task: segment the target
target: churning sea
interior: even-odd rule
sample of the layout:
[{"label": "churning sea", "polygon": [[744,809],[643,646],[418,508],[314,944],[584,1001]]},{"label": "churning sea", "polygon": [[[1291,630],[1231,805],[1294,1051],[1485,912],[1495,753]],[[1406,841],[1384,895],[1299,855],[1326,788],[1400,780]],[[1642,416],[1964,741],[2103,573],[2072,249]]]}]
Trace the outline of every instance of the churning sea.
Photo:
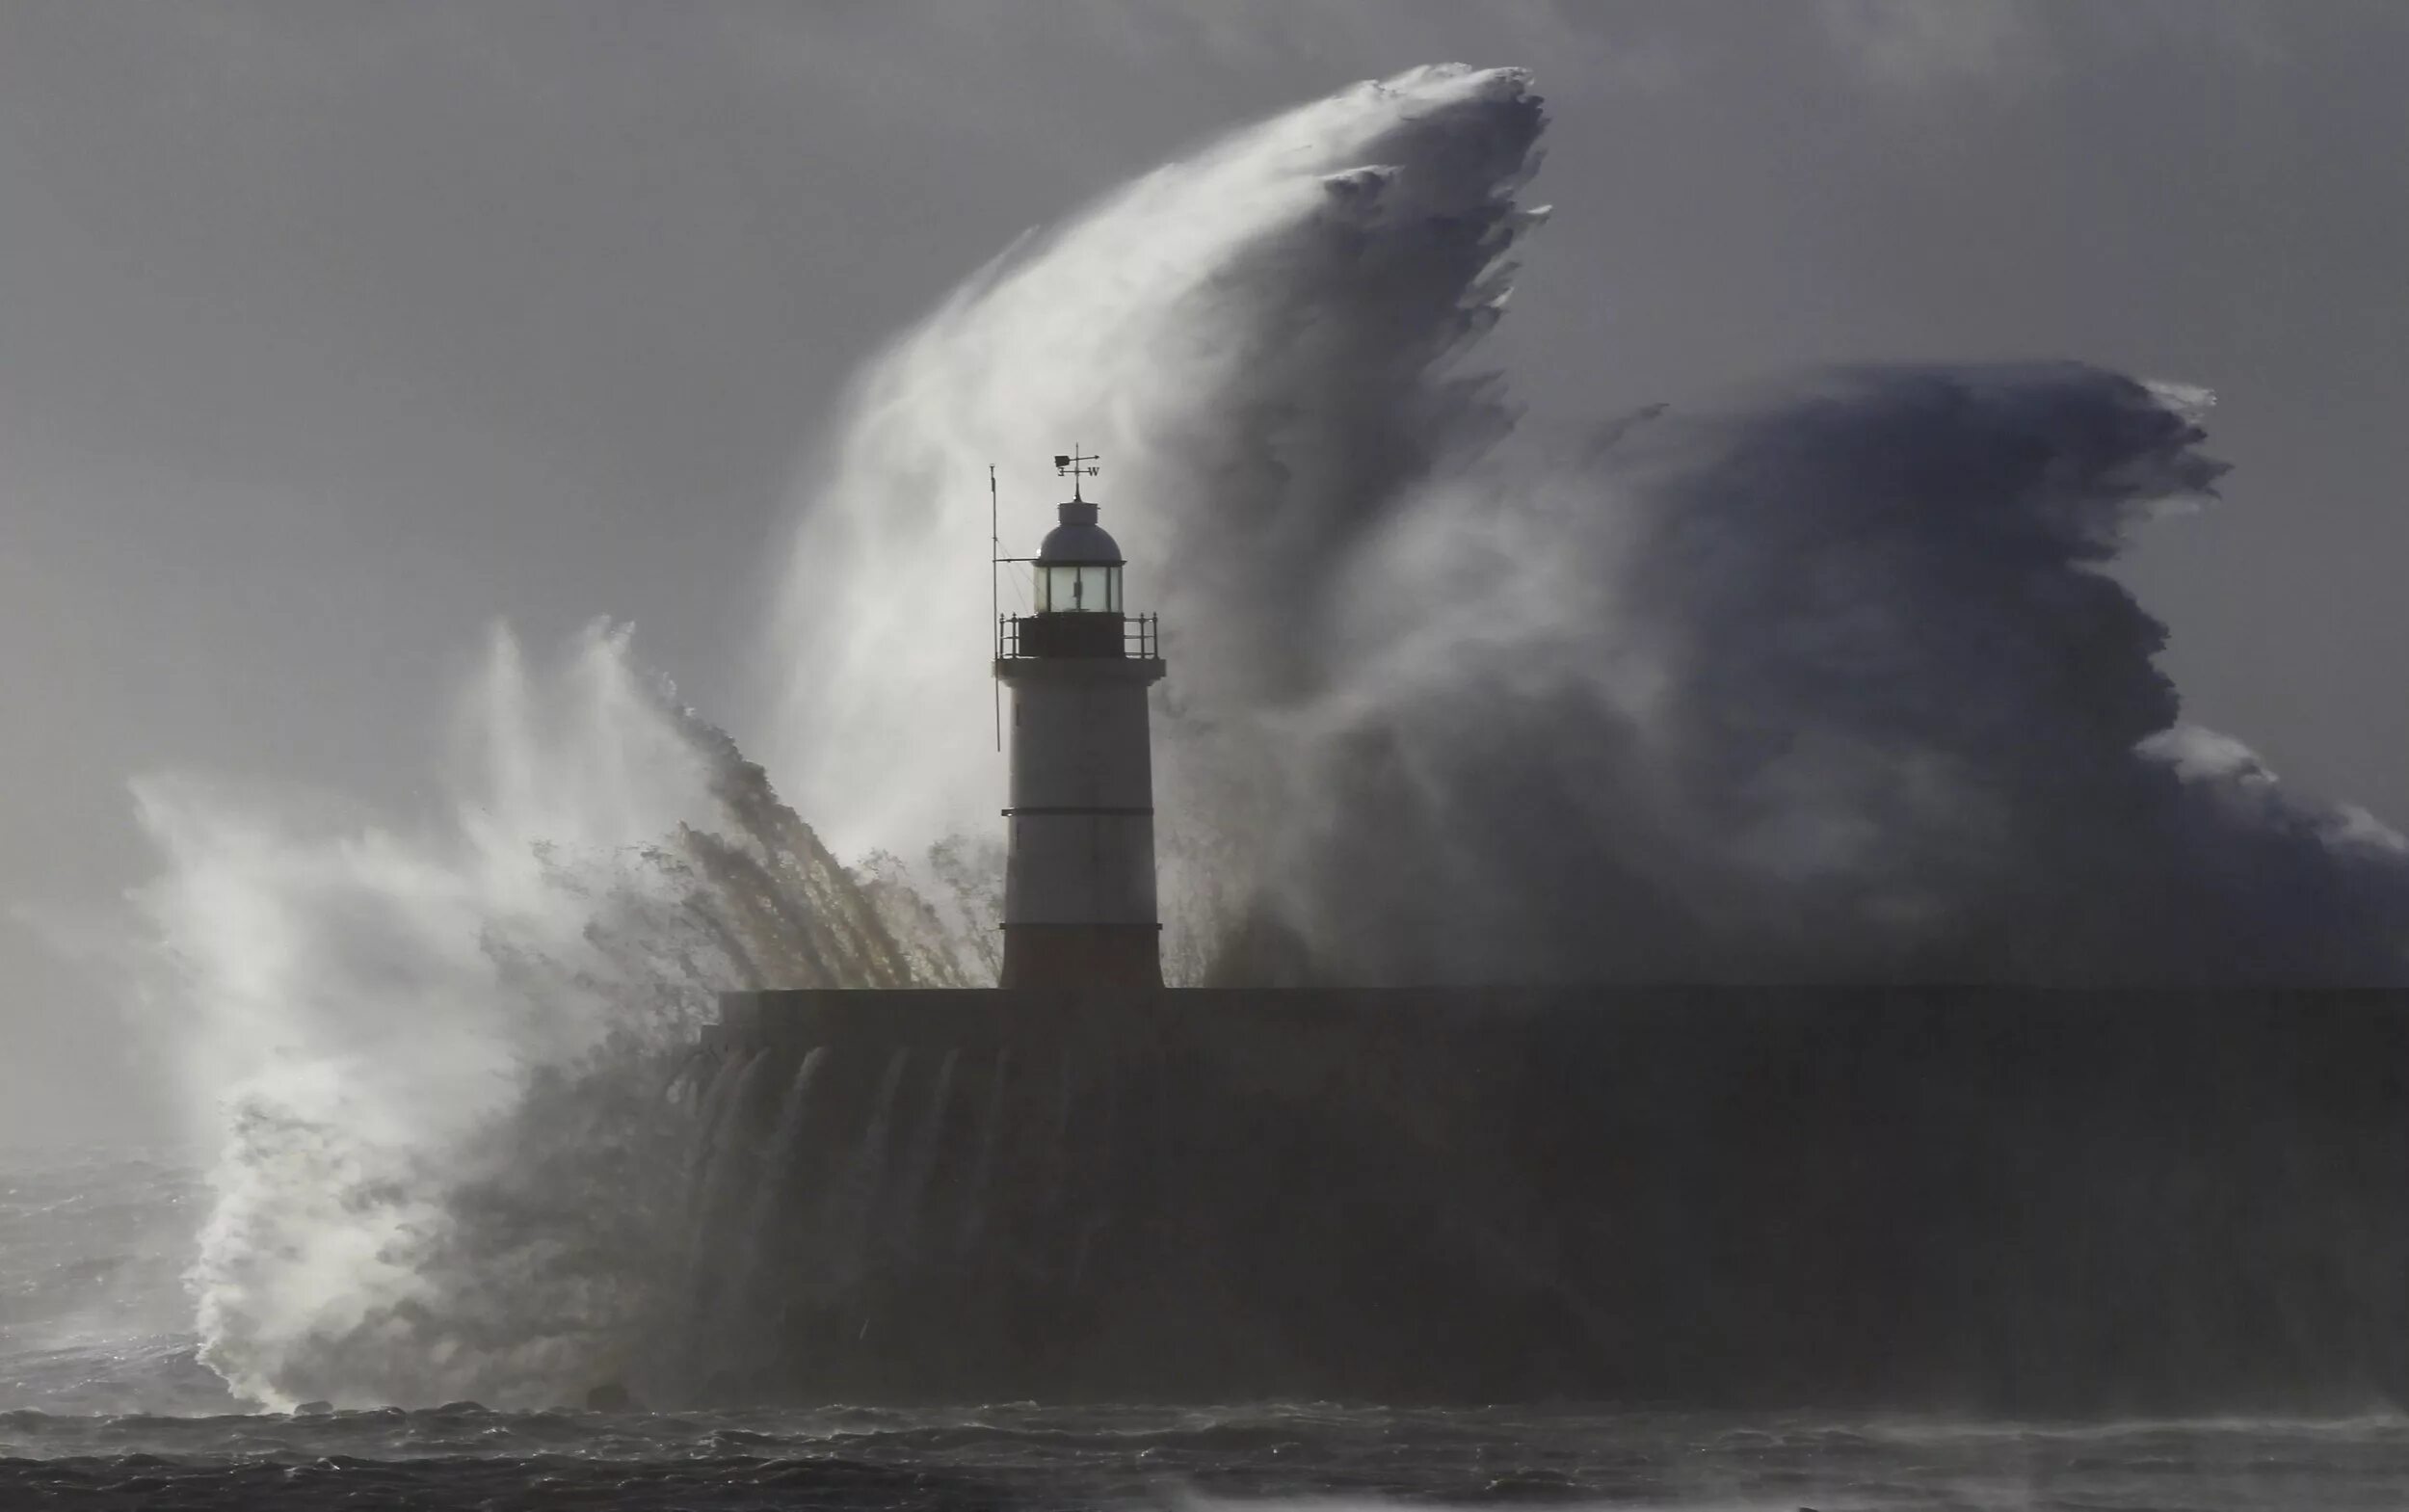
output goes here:
[{"label": "churning sea", "polygon": [[1213,1407],[981,1405],[906,1410],[840,1406],[697,1411],[494,1411],[474,1403],[286,1414],[248,1410],[199,1362],[181,1276],[205,1197],[198,1174],[166,1159],[58,1152],[12,1157],[0,1174],[0,1512],[49,1506],[119,1508],[1030,1508],[1501,1505],[1716,1508],[2373,1509],[2409,1507],[2409,1419],[2388,1416],[2331,1421],[2007,1423],[1916,1416],[1865,1419],[1815,1413],[1713,1415],[1626,1404],[1409,1410],[1362,1404],[1256,1403]]}]

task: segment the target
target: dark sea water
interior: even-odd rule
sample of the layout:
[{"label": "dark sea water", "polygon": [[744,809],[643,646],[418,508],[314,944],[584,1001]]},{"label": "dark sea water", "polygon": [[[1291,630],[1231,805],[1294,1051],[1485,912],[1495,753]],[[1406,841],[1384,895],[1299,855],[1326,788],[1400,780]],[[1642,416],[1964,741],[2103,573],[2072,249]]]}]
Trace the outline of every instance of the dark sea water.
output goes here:
[{"label": "dark sea water", "polygon": [[138,1507],[1111,1507],[1218,1503],[1583,1504],[1623,1507],[1776,1508],[2392,1508],[2409,1504],[2409,1433],[2398,1424],[2138,1426],[2100,1429],[1728,1419],[1602,1410],[1414,1412],[1300,1405],[1195,1410],[993,1407],[940,1412],[819,1411],[643,1415],[498,1414],[463,1405],[434,1410],[187,1419],[0,1414],[0,1505],[71,1504]]},{"label": "dark sea water", "polygon": [[205,1198],[197,1178],[172,1161],[72,1154],[15,1158],[0,1180],[0,1509],[48,1506],[132,1508],[825,1508],[1551,1505],[1711,1508],[2396,1508],[2409,1506],[2409,1419],[2087,1424],[1971,1423],[1938,1415],[1869,1419],[1814,1414],[1718,1415],[1610,1406],[1416,1410],[1332,1404],[1245,1404],[1215,1408],[984,1406],[912,1411],[841,1407],[675,1412],[495,1412],[474,1404],[285,1415],[247,1412],[197,1360],[180,1276]]}]

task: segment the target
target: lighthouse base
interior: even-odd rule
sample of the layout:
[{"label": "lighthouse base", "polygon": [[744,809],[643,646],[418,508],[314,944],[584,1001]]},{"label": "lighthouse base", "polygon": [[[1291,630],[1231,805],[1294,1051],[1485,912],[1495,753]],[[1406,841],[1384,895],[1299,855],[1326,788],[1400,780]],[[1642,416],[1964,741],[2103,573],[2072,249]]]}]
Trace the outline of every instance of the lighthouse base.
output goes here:
[{"label": "lighthouse base", "polygon": [[2029,1413],[2358,1410],[2409,1389],[2409,996],[2344,993],[2081,993],[1669,988],[1564,991],[762,993],[731,996],[708,1043],[690,1389],[701,1398],[836,1401],[1363,1399],[1391,1401],[1643,1400],[1707,1405],[1842,1404]]},{"label": "lighthouse base", "polygon": [[1154,923],[1114,925],[1020,923],[1005,925],[1000,977],[1005,991],[1157,993],[1163,990],[1160,964],[1161,925]]}]

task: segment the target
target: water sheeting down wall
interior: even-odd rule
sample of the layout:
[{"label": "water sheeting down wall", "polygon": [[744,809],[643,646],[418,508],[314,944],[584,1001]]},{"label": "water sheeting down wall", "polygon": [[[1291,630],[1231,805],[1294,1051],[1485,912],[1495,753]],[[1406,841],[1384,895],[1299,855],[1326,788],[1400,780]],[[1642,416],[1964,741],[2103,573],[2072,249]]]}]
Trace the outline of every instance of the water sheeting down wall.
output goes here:
[{"label": "water sheeting down wall", "polygon": [[896,1401],[1303,1398],[1841,1403],[2038,1413],[2348,1409],[2402,1398],[2409,1373],[2409,994],[1679,987],[1544,990],[1176,991],[1132,996],[988,992],[800,992],[732,995],[694,1074],[706,1127],[694,1163],[691,1380],[702,1396]]}]

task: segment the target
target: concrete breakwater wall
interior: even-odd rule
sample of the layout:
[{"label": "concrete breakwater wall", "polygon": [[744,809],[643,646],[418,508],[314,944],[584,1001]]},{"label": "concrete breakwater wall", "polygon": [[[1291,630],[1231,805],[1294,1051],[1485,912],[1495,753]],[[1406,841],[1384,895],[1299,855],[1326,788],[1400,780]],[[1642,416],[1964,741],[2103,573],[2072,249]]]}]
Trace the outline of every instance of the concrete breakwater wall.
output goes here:
[{"label": "concrete breakwater wall", "polygon": [[1538,990],[759,993],[728,997],[698,1080],[706,1130],[693,1175],[695,1376],[705,1393],[844,1400],[1357,1398],[1406,1401],[1564,1399],[1935,1407],[2018,1413],[2348,1410],[2409,1397],[2409,995],[1682,987]]}]

